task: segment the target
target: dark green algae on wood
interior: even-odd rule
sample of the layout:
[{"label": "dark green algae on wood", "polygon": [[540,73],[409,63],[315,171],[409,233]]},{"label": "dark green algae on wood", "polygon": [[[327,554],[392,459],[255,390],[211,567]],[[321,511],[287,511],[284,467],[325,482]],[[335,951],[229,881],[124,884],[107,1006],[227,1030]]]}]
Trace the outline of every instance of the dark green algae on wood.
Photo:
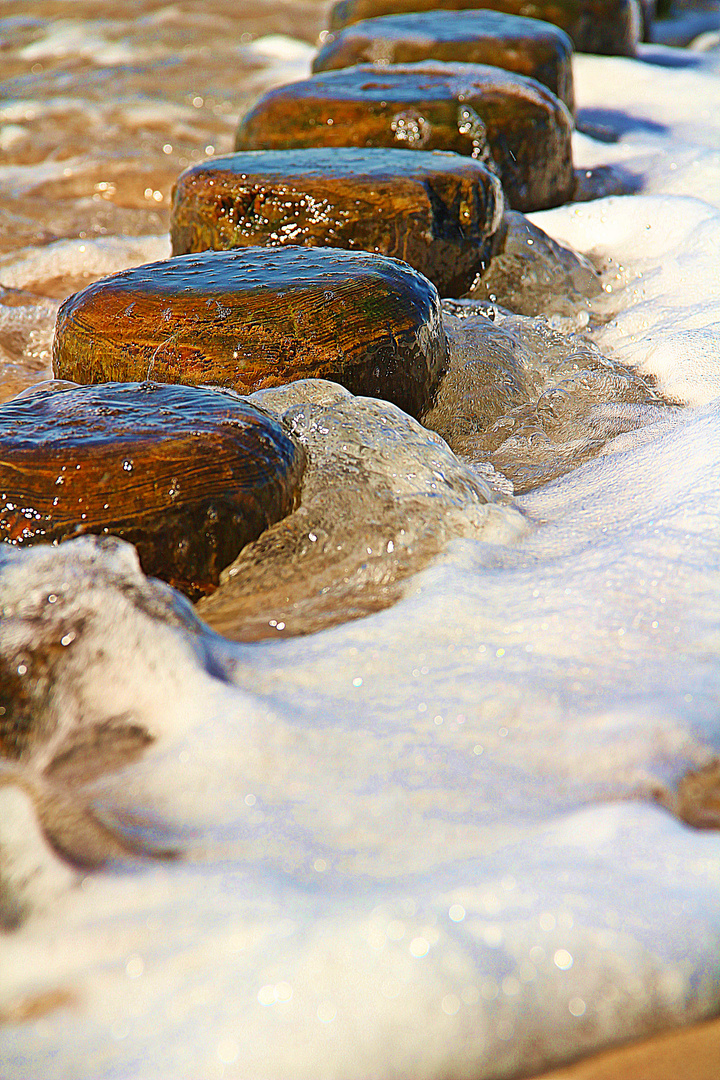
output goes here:
[{"label": "dark green algae on wood", "polygon": [[448,150],[481,160],[490,155],[496,164],[510,208],[525,212],[559,205],[573,197],[575,184],[572,162],[573,119],[566,106],[538,81],[490,66],[434,62],[380,67],[367,64],[321,74],[268,91],[240,120],[235,150],[273,150],[318,146],[373,146],[420,150]]},{"label": "dark green algae on wood", "polygon": [[430,281],[403,262],[380,255],[334,249],[288,247],[275,249],[253,248],[185,255],[123,271],[93,284],[68,299],[59,310],[53,347],[53,366],[56,377],[80,383],[153,379],[158,382],[225,386],[242,393],[306,378],[323,378],[338,382],[355,394],[384,398],[415,416],[428,404],[447,360],[438,293]]},{"label": "dark green algae on wood", "polygon": [[433,10],[452,11],[487,8],[511,14],[546,21],[560,27],[569,34],[577,51],[611,55],[634,56],[643,28],[643,13],[638,0],[341,0],[330,9],[329,26],[334,31],[359,21],[387,15]]},{"label": "dark green algae on wood", "polygon": [[323,246],[369,251],[401,259],[432,280],[441,296],[457,296],[467,291],[488,265],[501,240],[504,200],[501,184],[494,171],[472,158],[443,152],[408,154],[402,150],[318,147],[283,151],[249,151],[211,159],[182,172],[172,192],[171,235],[173,254],[259,245],[277,247],[290,245]]},{"label": "dark green algae on wood", "polygon": [[243,547],[297,506],[306,453],[276,418],[234,395],[207,388],[150,383],[105,382],[98,386],[47,385],[44,389],[0,405],[0,541],[15,546],[58,542],[88,533],[117,536],[136,545],[144,573],[163,579],[194,599],[215,589],[220,573]]},{"label": "dark green algae on wood", "polygon": [[326,37],[312,65],[313,73],[368,63],[379,65],[416,63],[428,60],[482,64],[498,67],[535,79],[545,85],[573,111],[574,103],[572,64],[573,42],[562,29],[547,22],[490,10],[432,11],[390,15],[354,23]]}]

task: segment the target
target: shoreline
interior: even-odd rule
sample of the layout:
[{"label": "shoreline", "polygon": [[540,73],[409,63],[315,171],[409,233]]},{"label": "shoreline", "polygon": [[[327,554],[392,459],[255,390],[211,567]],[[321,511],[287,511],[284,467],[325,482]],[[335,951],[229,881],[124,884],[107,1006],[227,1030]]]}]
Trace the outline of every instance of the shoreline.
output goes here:
[{"label": "shoreline", "polygon": [[[125,583],[122,595],[91,567],[77,587],[98,625],[71,638],[63,673],[80,718],[123,716],[129,702],[156,743],[143,762],[90,791],[117,816],[157,806],[157,828],[197,837],[220,899],[180,860],[136,882],[99,873],[61,894],[71,875],[29,830],[28,793],[7,783],[3,841],[40,854],[58,912],[7,939],[18,960],[5,968],[0,992],[48,1012],[6,1015],[7,1076],[43,1076],[52,1051],[64,1076],[84,1076],[95,1054],[118,1076],[134,1076],[133,1054],[144,1054],[147,1080],[165,1052],[185,1053],[195,1076],[271,1076],[289,1080],[332,1075],[502,1076],[527,1080],[719,1080],[720,1018],[698,1022],[718,1005],[718,834],[688,828],[656,805],[657,784],[670,791],[685,769],[699,768],[717,743],[717,650],[707,644],[717,632],[720,418],[691,406],[665,435],[649,426],[619,447],[525,501],[541,524],[523,551],[458,539],[394,610],[315,636],[248,647],[202,640],[215,667],[194,663],[196,641],[124,603],[137,578],[122,553],[99,569]],[[7,174],[18,186],[0,260],[9,351],[3,391],[45,371],[56,300],[127,263],[162,258],[170,183],[192,161],[230,149],[236,106],[307,63],[307,45],[273,35],[312,39],[329,0],[252,2],[247,36],[270,33],[266,53],[230,33],[232,11],[203,27],[160,12],[148,1],[147,35],[198,36],[186,53],[169,36],[161,84],[132,19],[121,24],[138,69],[114,63],[127,82],[105,100],[88,74],[111,69],[121,47],[81,15],[77,34],[86,53],[64,61],[62,27],[23,46],[37,69],[6,108],[7,134],[19,163]],[[580,59],[587,112],[603,123],[631,117],[615,143],[577,135],[583,167],[645,168],[657,186],[655,200],[591,202],[541,213],[580,250],[592,247],[617,311],[605,334],[613,357],[650,342],[639,361],[680,358],[681,375],[697,397],[713,390],[712,335],[714,211],[698,212],[699,178],[715,151],[704,143],[690,162],[690,93],[702,76],[658,53],[653,66],[609,58]],[[601,960],[618,987],[632,964],[651,989],[665,972],[687,1001],[640,994],[615,1006],[615,1030],[637,1039],[597,1052],[585,1037],[603,986],[593,975]],[[486,1019],[498,1036],[474,1069],[461,1057]],[[532,1047],[548,1032],[545,1061],[591,1054],[538,1074]],[[201,1021],[193,1021],[195,984],[185,970],[209,974]],[[190,1018],[181,1038],[167,1026],[166,999]],[[532,1023],[525,1060],[504,1037],[516,1021],[519,1035]],[[383,1046],[383,1024],[412,1037],[412,1046]],[[62,550],[48,588],[55,606],[65,572]],[[644,93],[631,108],[622,98],[628,73]],[[77,95],[56,112],[54,79]],[[431,876],[425,892],[414,884],[422,868]],[[532,825],[532,807],[542,794],[544,811]],[[325,907],[302,906],[315,889]],[[66,157],[52,158],[59,129]],[[345,896],[355,887],[354,923]],[[375,888],[372,916],[360,918]]]}]

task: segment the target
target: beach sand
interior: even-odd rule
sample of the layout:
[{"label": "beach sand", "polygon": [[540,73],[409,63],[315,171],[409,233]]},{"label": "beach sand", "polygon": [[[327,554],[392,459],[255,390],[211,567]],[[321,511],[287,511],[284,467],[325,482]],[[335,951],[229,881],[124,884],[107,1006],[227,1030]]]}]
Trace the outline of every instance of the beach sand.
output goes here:
[{"label": "beach sand", "polygon": [[716,1080],[720,1074],[720,1018],[711,1022],[660,1035],[652,1039],[614,1049],[542,1075],[538,1080]]}]

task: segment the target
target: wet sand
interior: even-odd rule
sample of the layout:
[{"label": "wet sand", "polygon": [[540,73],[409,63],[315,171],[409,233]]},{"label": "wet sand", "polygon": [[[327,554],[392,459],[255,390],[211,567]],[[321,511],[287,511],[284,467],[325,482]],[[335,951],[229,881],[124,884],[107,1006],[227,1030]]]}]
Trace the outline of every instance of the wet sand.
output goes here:
[{"label": "wet sand", "polygon": [[652,1039],[608,1051],[570,1066],[542,1074],[537,1080],[716,1080],[720,1074],[720,1018],[708,1023],[660,1035]]}]

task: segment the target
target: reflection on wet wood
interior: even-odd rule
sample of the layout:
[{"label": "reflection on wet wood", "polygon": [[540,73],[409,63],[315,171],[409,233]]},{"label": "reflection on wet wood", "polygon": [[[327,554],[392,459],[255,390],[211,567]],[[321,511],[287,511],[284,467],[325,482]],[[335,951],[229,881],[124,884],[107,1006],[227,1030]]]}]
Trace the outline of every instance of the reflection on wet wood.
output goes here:
[{"label": "reflection on wet wood", "polygon": [[569,201],[574,189],[571,137],[574,123],[566,106],[541,83],[488,65],[429,63],[378,67],[368,64],[319,74],[310,79],[281,86],[267,93],[240,121],[235,148],[241,150],[323,146],[381,146],[415,150],[449,150],[480,159],[490,152],[498,169],[509,205],[520,211],[539,210]]},{"label": "reflection on wet wood", "polygon": [[[681,818],[691,825],[698,828],[720,828],[720,758],[716,758],[703,767],[689,771],[679,782],[677,790],[677,804],[676,811]],[[718,1060],[720,1066],[720,1056]]]},{"label": "reflection on wet wood", "polygon": [[53,354],[55,376],[81,383],[154,379],[160,382],[224,386],[245,393],[310,377],[336,380],[354,393],[390,400],[413,416],[426,406],[445,365],[446,349],[437,291],[427,279],[400,261],[369,253],[316,248],[250,248],[181,256],[114,274],[68,299],[59,312]]},{"label": "reflection on wet wood", "polygon": [[568,33],[578,51],[615,55],[634,56],[641,28],[635,0],[534,0],[530,3],[525,0],[340,0],[331,8],[329,20],[332,29],[338,29],[361,20],[391,14],[433,9],[454,10],[488,8],[547,21],[559,26]]},{"label": "reflection on wet wood", "polygon": [[496,172],[465,156],[437,152],[409,155],[401,150],[351,147],[327,148],[321,147],[279,151],[249,151],[210,160],[185,171],[178,179],[173,194],[171,233],[174,254],[253,246],[317,246],[370,251],[404,260],[430,279],[443,297],[462,295],[485,269],[500,241],[504,199]]},{"label": "reflection on wet wood", "polygon": [[355,64],[372,63],[381,65],[415,63],[430,60],[492,65],[536,79],[545,85],[573,111],[574,105],[572,62],[572,42],[564,31],[548,22],[487,10],[450,12],[431,10],[381,18],[355,23],[326,38],[313,64],[313,72],[344,68]]},{"label": "reflection on wet wood", "polygon": [[193,598],[213,590],[223,569],[244,546],[295,507],[305,456],[277,420],[230,395],[204,388],[132,383],[57,388],[51,381],[46,389],[0,406],[0,540],[15,546],[56,542],[86,533],[111,534],[135,543],[145,573],[167,581]]}]

